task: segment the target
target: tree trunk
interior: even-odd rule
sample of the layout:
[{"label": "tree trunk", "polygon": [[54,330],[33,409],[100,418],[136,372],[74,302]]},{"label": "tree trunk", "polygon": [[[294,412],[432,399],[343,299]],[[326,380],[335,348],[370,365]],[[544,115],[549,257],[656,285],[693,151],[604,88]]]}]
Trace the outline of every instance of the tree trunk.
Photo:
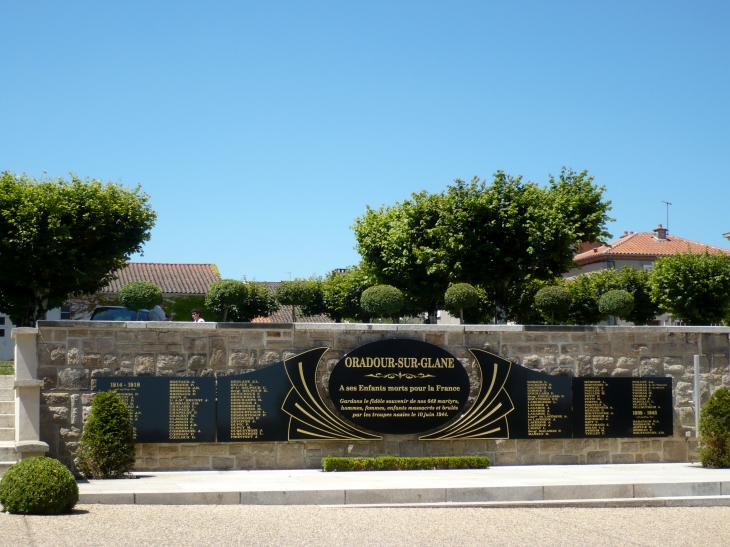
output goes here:
[{"label": "tree trunk", "polygon": [[295,313],[296,306],[292,305],[292,320],[294,324],[296,321],[296,311]]},{"label": "tree trunk", "polygon": [[459,310],[460,316],[460,324],[463,325],[464,323],[463,312],[463,308]]},{"label": "tree trunk", "polygon": [[48,291],[39,291],[34,293],[34,312],[33,323],[30,327],[36,327],[37,321],[46,319],[48,301]]},{"label": "tree trunk", "polygon": [[222,322],[226,322],[228,310],[228,307],[224,307],[223,316]]}]

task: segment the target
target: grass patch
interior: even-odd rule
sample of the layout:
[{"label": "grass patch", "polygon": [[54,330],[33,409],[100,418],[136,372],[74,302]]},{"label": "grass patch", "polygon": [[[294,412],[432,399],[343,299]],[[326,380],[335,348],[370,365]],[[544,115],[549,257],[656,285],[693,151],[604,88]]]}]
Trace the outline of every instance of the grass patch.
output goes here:
[{"label": "grass patch", "polygon": [[484,469],[489,467],[491,461],[485,456],[424,457],[407,457],[382,456],[373,458],[353,457],[326,457],[322,459],[322,471],[361,471],[445,469]]},{"label": "grass patch", "polygon": [[14,375],[14,361],[10,360],[0,360],[0,375]]}]

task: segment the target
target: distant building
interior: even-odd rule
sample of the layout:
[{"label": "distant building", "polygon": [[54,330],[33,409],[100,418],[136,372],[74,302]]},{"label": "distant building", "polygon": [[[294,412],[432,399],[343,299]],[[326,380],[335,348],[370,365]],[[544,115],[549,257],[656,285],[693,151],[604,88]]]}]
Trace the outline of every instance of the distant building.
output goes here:
[{"label": "distant building", "polygon": [[[281,305],[279,310],[268,317],[257,317],[252,320],[253,323],[292,323],[293,317],[292,310],[292,306],[287,306]],[[329,317],[325,315],[303,316],[298,310],[296,316],[296,321],[303,323],[333,323],[334,321]],[[281,282],[260,282],[266,285],[271,292],[275,293],[277,288]],[[341,273],[347,271],[343,269]]]},{"label": "distant building", "polygon": [[130,262],[123,268],[114,272],[115,279],[95,294],[69,299],[60,310],[51,310],[48,314],[48,319],[88,319],[96,306],[116,303],[119,291],[122,287],[132,282],[145,281],[152,282],[161,288],[165,300],[173,300],[180,297],[195,296],[205,296],[211,283],[220,280],[220,275],[215,264],[176,263],[148,263]]},{"label": "distant building", "polygon": [[[730,250],[725,249],[669,235],[667,230],[660,224],[651,232],[626,232],[617,240],[605,245],[595,244],[582,244],[580,251],[574,258],[576,266],[566,273],[563,277],[571,277],[578,274],[607,269],[614,269],[619,270],[626,266],[638,269],[651,270],[655,261],[663,257],[673,256],[678,253],[685,253],[689,251],[697,254],[707,252],[713,254],[718,253],[730,256]],[[654,324],[661,325],[675,324],[668,315],[663,315],[656,318]],[[624,324],[620,320],[617,324]]]},{"label": "distant building", "polygon": [[621,238],[606,245],[595,244],[583,244],[582,251],[573,258],[576,266],[566,273],[564,277],[571,277],[578,274],[603,269],[620,269],[625,266],[641,269],[651,270],[655,261],[661,258],[689,251],[693,253],[719,253],[730,255],[730,250],[696,242],[676,236],[670,236],[665,228],[661,224],[652,232],[625,232]]}]

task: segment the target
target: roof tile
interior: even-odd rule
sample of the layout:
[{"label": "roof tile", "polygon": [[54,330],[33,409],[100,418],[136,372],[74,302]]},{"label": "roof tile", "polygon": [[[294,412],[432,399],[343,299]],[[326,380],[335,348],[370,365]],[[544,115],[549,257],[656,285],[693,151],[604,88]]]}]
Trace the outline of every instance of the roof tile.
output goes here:
[{"label": "roof tile", "polygon": [[213,264],[159,263],[140,263],[130,262],[123,268],[114,272],[116,278],[99,292],[104,293],[116,293],[126,284],[139,281],[149,281],[159,286],[164,294],[186,294],[205,295],[211,283],[220,280],[220,275]]}]

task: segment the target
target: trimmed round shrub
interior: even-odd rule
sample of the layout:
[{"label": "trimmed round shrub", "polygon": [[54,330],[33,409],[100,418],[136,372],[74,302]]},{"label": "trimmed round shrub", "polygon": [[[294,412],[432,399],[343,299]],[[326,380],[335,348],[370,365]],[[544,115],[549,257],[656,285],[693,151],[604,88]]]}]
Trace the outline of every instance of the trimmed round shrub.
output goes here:
[{"label": "trimmed round shrub", "polygon": [[398,289],[390,285],[376,285],[365,290],[362,294],[360,302],[362,310],[370,316],[383,317],[391,316],[402,310],[404,299],[402,292]]},{"label": "trimmed round shrub", "polygon": [[134,469],[135,459],[134,432],[129,409],[117,392],[97,392],[92,402],[90,415],[85,426],[75,464],[80,473],[87,478],[103,479],[124,477],[128,472]]},{"label": "trimmed round shrub", "polygon": [[224,322],[227,320],[229,315],[235,317],[239,311],[245,307],[247,302],[248,290],[246,284],[241,281],[232,279],[223,279],[210,284],[205,300],[206,307],[221,315]]},{"label": "trimmed round shrub", "polygon": [[296,322],[296,307],[306,306],[313,298],[317,289],[316,284],[308,280],[302,279],[296,279],[291,281],[285,281],[281,282],[276,291],[276,300],[283,305],[292,306],[292,317],[294,322]]},{"label": "trimmed round shrub", "polygon": [[141,281],[130,283],[122,287],[119,291],[118,298],[122,305],[132,310],[138,311],[142,309],[150,309],[159,304],[162,299],[162,291],[160,287],[150,282]]},{"label": "trimmed round shrub", "polygon": [[[699,450],[702,467],[713,468],[730,468],[730,390],[724,386],[715,391],[701,411],[699,424],[700,434],[700,445]],[[694,396],[699,398],[699,393]]]},{"label": "trimmed round shrub", "polygon": [[534,299],[535,305],[546,318],[551,320],[551,322],[555,322],[556,315],[560,320],[568,313],[572,302],[572,297],[570,291],[564,287],[560,286],[549,286],[541,289],[537,292]]},{"label": "trimmed round shrub", "polygon": [[632,295],[626,291],[622,290],[612,290],[605,293],[599,298],[598,303],[599,311],[603,314],[617,317],[624,318],[633,310],[634,304],[634,299]]},{"label": "trimmed round shrub", "polygon": [[445,293],[445,306],[448,311],[458,311],[475,306],[479,300],[479,293],[472,285],[465,283],[458,283],[449,287]]},{"label": "trimmed round shrub", "polygon": [[55,459],[43,457],[32,457],[23,460],[11,466],[5,473],[0,482],[0,502],[8,512],[18,514],[58,514],[71,511],[78,501],[79,497],[79,492],[77,484],[71,472],[65,466]]}]

